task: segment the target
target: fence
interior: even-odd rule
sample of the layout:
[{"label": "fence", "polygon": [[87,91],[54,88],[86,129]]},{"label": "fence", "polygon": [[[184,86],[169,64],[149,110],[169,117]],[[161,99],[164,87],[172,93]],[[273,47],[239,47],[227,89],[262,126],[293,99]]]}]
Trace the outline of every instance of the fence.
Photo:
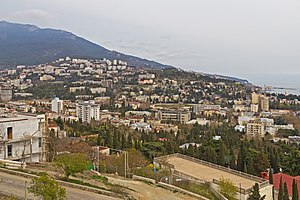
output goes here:
[{"label": "fence", "polygon": [[255,181],[259,183],[260,188],[267,186],[269,183],[268,181],[262,178],[248,174],[232,169],[212,163],[198,159],[192,157],[177,153],[173,154],[169,154],[171,155],[162,156],[157,158],[154,158],[154,162],[156,162],[166,166],[168,166],[174,171],[175,171],[174,167],[175,166],[167,162],[168,159],[172,157],[176,157],[184,159],[210,167],[220,170],[236,175]]},{"label": "fence", "polygon": [[210,189],[219,200],[229,200],[227,198],[220,193],[217,187],[217,186],[212,183],[210,183]]},{"label": "fence", "polygon": [[16,161],[12,161],[8,160],[0,159],[0,164],[1,162],[4,166],[5,167],[11,169],[22,169],[26,167],[26,163],[24,163]]}]

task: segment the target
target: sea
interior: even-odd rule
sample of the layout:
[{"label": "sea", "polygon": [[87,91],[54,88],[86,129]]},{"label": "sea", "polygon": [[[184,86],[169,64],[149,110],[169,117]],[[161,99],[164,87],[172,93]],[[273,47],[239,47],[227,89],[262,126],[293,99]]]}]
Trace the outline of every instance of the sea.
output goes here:
[{"label": "sea", "polygon": [[268,92],[274,93],[291,94],[300,95],[300,74],[294,73],[296,74],[267,74],[249,75],[245,75],[246,79],[251,83],[255,85],[263,87],[267,86],[271,86],[277,88],[270,91]]}]

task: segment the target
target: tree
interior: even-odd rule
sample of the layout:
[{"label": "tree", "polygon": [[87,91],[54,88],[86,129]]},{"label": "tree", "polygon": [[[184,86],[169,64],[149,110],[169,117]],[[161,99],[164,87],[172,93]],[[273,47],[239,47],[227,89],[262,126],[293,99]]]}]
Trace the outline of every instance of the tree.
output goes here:
[{"label": "tree", "polygon": [[278,200],[283,200],[283,191],[284,193],[283,189],[282,176],[280,179],[279,189],[278,196]]},{"label": "tree", "polygon": [[132,148],[128,150],[128,162],[129,168],[137,168],[146,166],[147,162],[148,162],[144,155],[138,150],[137,150],[133,148]]},{"label": "tree", "polygon": [[284,186],[283,195],[283,199],[281,200],[289,200],[289,196],[287,184],[288,183],[284,182]]},{"label": "tree", "polygon": [[127,148],[132,148],[133,146],[132,137],[130,133],[128,135],[127,144]]},{"label": "tree", "polygon": [[253,188],[251,192],[253,192],[249,195],[248,200],[264,200],[266,196],[265,194],[262,198],[259,192],[259,187],[258,183],[255,183],[255,186],[254,184]]},{"label": "tree", "polygon": [[225,164],[225,157],[227,153],[227,150],[225,145],[223,141],[220,141],[219,151],[217,159],[217,163],[220,165],[224,166]]},{"label": "tree", "polygon": [[67,154],[62,154],[57,156],[55,160],[55,164],[57,167],[61,167],[64,171],[65,175],[65,178],[68,179],[70,175],[74,175],[76,173],[81,172],[85,170],[87,165],[87,159],[85,155],[80,153],[71,153]]},{"label": "tree", "polygon": [[235,198],[236,192],[237,194],[237,190],[236,188],[233,184],[232,180],[224,178],[225,177],[221,177],[220,180],[220,193],[224,195],[229,200],[234,200]]},{"label": "tree", "polygon": [[297,183],[295,179],[293,179],[292,192],[292,200],[298,200],[299,199],[298,194],[298,188]]},{"label": "tree", "polygon": [[66,199],[66,193],[65,188],[59,186],[57,182],[49,177],[47,174],[44,174],[40,176],[41,177],[31,179],[31,184],[33,184],[29,187],[28,188],[29,193],[33,193],[34,195],[35,196],[45,200],[62,200]]},{"label": "tree", "polygon": [[269,170],[269,183],[272,184],[273,184],[273,170],[271,167]]}]

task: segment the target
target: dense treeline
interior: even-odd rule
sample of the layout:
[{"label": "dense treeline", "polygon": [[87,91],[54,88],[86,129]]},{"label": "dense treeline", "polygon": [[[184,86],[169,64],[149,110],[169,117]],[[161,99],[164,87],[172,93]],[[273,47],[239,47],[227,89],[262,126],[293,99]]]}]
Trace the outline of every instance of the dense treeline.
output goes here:
[{"label": "dense treeline", "polygon": [[[108,124],[102,125],[95,122],[88,124],[83,124],[79,122],[64,122],[59,119],[55,121],[62,129],[66,130],[69,136],[97,135],[85,140],[92,145],[104,145],[116,149],[125,149],[134,148],[141,151],[150,160],[157,156],[175,153],[180,153],[241,171],[255,175],[259,175],[269,167],[273,168],[275,173],[279,172],[281,168],[287,173],[291,175],[300,175],[300,149],[299,145],[293,144],[289,144],[282,142],[275,143],[265,139],[256,138],[248,139],[243,134],[235,132],[232,127],[225,123],[209,127],[196,124],[191,127],[183,125],[177,134],[160,131],[161,132],[148,132],[133,130],[123,127],[114,127]],[[186,143],[196,143],[185,148],[180,148],[179,146]],[[213,136],[221,136],[221,140],[214,140]]]}]

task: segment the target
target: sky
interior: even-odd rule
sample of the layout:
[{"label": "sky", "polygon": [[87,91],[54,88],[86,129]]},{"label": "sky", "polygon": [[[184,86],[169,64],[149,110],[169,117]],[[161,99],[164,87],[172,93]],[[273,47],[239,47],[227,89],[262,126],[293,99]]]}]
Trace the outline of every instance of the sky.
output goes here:
[{"label": "sky", "polygon": [[42,28],[50,28],[63,29],[110,49],[171,65],[188,70],[234,76],[247,79],[254,83],[261,84],[280,84],[284,86],[300,85],[300,43],[300,0],[150,0],[38,0],[1,0],[0,13],[0,20],[38,25]]}]

